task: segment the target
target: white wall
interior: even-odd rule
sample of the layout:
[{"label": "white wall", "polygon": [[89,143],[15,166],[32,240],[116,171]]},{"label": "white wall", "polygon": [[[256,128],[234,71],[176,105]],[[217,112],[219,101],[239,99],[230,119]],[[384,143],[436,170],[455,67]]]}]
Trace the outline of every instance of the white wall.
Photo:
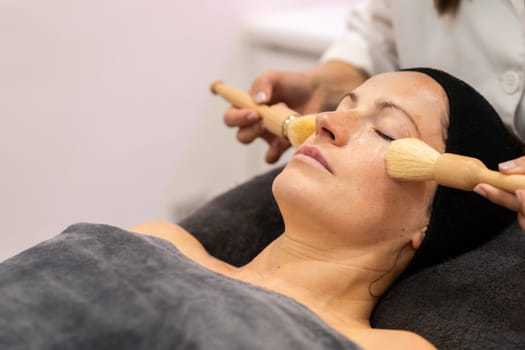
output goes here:
[{"label": "white wall", "polygon": [[70,224],[81,221],[104,223],[125,227],[150,219],[177,220],[185,209],[239,183],[262,169],[262,159],[253,160],[255,147],[238,145],[233,131],[222,124],[222,113],[227,104],[209,93],[209,82],[220,78],[245,89],[252,77],[243,46],[241,26],[243,17],[258,13],[299,7],[318,6],[322,1],[204,0],[187,1],[163,0],[0,0],[0,223],[0,261],[59,232]]}]

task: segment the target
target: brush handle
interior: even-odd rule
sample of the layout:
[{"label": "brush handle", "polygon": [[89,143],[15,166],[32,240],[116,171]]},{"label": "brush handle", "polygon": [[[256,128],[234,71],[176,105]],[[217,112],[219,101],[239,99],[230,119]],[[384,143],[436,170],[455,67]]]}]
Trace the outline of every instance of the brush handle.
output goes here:
[{"label": "brush handle", "polygon": [[263,124],[265,128],[275,135],[279,136],[283,136],[283,128],[284,122],[292,115],[299,117],[298,113],[288,108],[281,104],[278,104],[271,106],[260,104],[256,104],[253,100],[250,95],[245,92],[225,84],[220,81],[214,81],[210,87],[212,93],[217,94],[221,96],[233,105],[239,108],[247,108],[255,110],[262,118]]},{"label": "brush handle", "polygon": [[518,174],[508,175],[502,174],[499,172],[486,169],[480,173],[480,182],[487,183],[504,190],[508,192],[514,193],[517,189],[525,189],[525,175],[516,175]]},{"label": "brush handle", "polygon": [[471,191],[476,185],[482,182],[489,184],[511,193],[515,192],[518,189],[525,189],[525,175],[506,175],[499,172],[488,169],[481,161],[475,158],[457,155],[456,154],[444,153],[439,156],[434,166],[434,178],[436,182],[442,185],[459,189]]}]

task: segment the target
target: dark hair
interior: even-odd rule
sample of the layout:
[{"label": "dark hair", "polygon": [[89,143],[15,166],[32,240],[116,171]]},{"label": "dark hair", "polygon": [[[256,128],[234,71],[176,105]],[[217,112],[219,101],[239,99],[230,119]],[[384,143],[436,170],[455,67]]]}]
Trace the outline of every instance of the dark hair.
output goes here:
[{"label": "dark hair", "polygon": [[[493,203],[475,193],[438,186],[432,204],[431,216],[425,238],[403,275],[407,275],[424,268],[444,261],[474,248],[484,243],[500,232],[515,220],[516,213]],[[503,124],[497,113],[486,99],[466,83],[442,71],[428,68],[413,68],[404,70],[424,73],[432,78],[442,86],[446,93],[449,101],[449,122],[445,152],[464,155],[480,159],[489,168],[496,169],[499,162],[513,159],[522,155],[521,147]]]},{"label": "dark hair", "polygon": [[453,16],[456,14],[459,9],[461,1],[462,0],[434,0],[434,6],[436,10],[440,16],[443,15],[449,14]]}]

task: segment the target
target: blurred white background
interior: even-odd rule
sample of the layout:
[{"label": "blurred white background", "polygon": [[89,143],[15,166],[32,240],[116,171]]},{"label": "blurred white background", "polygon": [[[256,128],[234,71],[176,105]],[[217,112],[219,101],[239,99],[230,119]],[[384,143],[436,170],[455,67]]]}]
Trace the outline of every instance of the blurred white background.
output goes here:
[{"label": "blurred white background", "polygon": [[190,210],[214,196],[267,169],[263,161],[264,147],[262,142],[247,146],[235,142],[235,131],[223,125],[222,114],[228,104],[209,93],[209,82],[219,79],[246,90],[255,75],[269,68],[301,68],[315,63],[319,54],[344,25],[343,19],[351,1],[291,0],[201,0],[187,1],[165,0],[0,0],[0,216],[2,228],[0,232],[0,261],[60,232],[74,222],[105,223],[125,228],[144,221],[155,219],[177,221]]}]

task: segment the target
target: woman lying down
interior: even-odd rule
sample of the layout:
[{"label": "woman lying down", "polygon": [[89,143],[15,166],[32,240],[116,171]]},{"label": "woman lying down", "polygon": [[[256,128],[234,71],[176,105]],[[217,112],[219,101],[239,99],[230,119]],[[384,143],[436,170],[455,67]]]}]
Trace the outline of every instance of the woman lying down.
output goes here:
[{"label": "woman lying down", "polygon": [[418,335],[405,330],[373,329],[368,321],[380,296],[398,279],[473,248],[486,241],[514,220],[514,214],[472,193],[443,188],[432,182],[399,182],[387,177],[383,156],[391,140],[406,137],[420,138],[440,152],[446,151],[477,157],[490,167],[519,155],[518,149],[487,102],[467,85],[445,73],[429,69],[414,69],[382,74],[371,78],[342,99],[336,111],[318,114],[315,134],[302,145],[274,182],[273,191],[285,224],[285,231],[245,266],[235,267],[210,255],[191,234],[174,224],[155,222],[138,225],[129,232],[105,225],[77,224],[56,237],[4,262],[0,268],[0,315],[10,322],[0,320],[0,347],[54,348],[249,349],[433,349],[433,345]]}]

